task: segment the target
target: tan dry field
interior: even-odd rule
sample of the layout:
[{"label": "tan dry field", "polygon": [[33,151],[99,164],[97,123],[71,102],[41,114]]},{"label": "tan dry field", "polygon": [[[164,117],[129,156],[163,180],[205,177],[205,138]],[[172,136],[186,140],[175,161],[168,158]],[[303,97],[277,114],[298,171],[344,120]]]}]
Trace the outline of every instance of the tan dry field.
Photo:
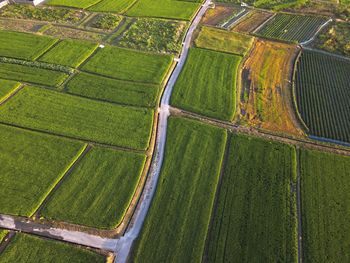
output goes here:
[{"label": "tan dry field", "polygon": [[239,12],[240,8],[238,7],[229,6],[223,5],[215,5],[215,8],[213,9],[208,9],[208,10],[203,17],[201,23],[205,25],[214,26],[218,25],[221,22],[226,18],[230,17],[233,13],[238,12]]},{"label": "tan dry field", "polygon": [[262,11],[255,10],[253,11],[252,11],[238,23],[230,30],[234,31],[248,33],[250,33],[260,26],[260,25],[273,15],[271,13]]}]

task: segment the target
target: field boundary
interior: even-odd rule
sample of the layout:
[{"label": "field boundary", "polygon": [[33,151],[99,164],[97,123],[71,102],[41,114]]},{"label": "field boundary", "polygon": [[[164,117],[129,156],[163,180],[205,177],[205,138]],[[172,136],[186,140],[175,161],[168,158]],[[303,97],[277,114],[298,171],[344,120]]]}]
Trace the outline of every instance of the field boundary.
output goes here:
[{"label": "field boundary", "polygon": [[301,180],[300,153],[300,149],[298,145],[296,148],[295,146],[296,156],[296,162],[297,182],[296,187],[297,215],[297,226],[298,232],[297,230],[298,236],[297,235],[298,248],[298,263],[302,263],[303,259],[303,255],[302,234],[302,210],[301,205],[302,207],[301,198]]},{"label": "field boundary", "polygon": [[255,29],[251,32],[251,34],[255,34],[262,28],[271,20],[277,15],[277,13],[273,13],[273,15],[271,16],[260,25]]},{"label": "field boundary", "polygon": [[301,46],[307,45],[311,43],[316,37],[323,29],[324,28],[330,23],[334,20],[330,18],[331,19],[327,20],[324,24],[320,25],[318,29],[312,37],[308,40],[300,43]]},{"label": "field boundary", "polygon": [[22,89],[26,86],[22,84],[19,85],[19,86],[15,88],[7,94],[2,98],[0,100],[0,106],[1,106],[11,99],[13,97]]}]

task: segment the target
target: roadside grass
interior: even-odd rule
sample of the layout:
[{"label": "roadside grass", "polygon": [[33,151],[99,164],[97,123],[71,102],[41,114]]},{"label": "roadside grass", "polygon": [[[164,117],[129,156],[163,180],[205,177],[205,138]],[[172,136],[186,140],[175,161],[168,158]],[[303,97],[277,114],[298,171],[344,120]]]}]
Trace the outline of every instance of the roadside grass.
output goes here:
[{"label": "roadside grass", "polygon": [[48,86],[56,87],[63,83],[63,82],[68,76],[68,74],[62,72],[45,69],[24,65],[4,63],[0,62],[0,78],[18,81],[28,82],[30,83],[43,85]]},{"label": "roadside grass", "polygon": [[128,9],[136,0],[103,0],[101,1],[89,8],[90,11],[99,12],[109,12],[122,13]]},{"label": "roadside grass", "polygon": [[128,152],[119,151],[98,147],[94,147],[83,159],[54,194],[42,211],[42,216],[51,219],[103,229],[111,229],[117,227],[122,221],[131,201],[142,173],[146,158],[144,155]]},{"label": "roadside grass", "polygon": [[8,31],[4,31],[0,30],[0,37],[1,41],[0,50],[0,56],[2,56],[29,60],[33,61],[34,60],[46,51],[53,45],[55,44],[57,40],[50,37],[44,36],[40,36],[27,33]]},{"label": "roadside grass", "polygon": [[42,56],[39,59],[39,61],[67,66],[76,68],[88,58],[95,51],[99,44],[89,42],[69,39],[65,39],[67,40],[63,40],[56,45]]},{"label": "roadside grass", "polygon": [[80,73],[74,77],[66,84],[66,90],[68,93],[75,94],[95,99],[117,103],[142,107],[154,107],[156,106],[160,90],[159,86],[155,85],[124,81],[84,73]]},{"label": "roadside grass", "polygon": [[195,41],[195,45],[200,48],[205,48],[217,51],[221,51],[231,53],[238,55],[245,55],[249,50],[253,43],[254,39],[253,37],[247,35],[220,29],[213,28],[209,27],[202,27],[198,36]]},{"label": "roadside grass", "polygon": [[215,210],[212,217],[212,222],[207,245],[206,262],[226,262],[230,261],[241,262],[296,262],[297,258],[296,199],[295,193],[291,192],[291,183],[296,184],[296,154],[294,148],[284,144],[266,141],[258,138],[242,135],[232,134],[229,150],[220,188],[217,194],[217,201]]},{"label": "roadside grass", "polygon": [[150,141],[153,119],[153,110],[120,106],[78,97],[50,90],[34,87],[25,87],[0,108],[0,121],[6,123],[60,135],[106,144],[142,150],[146,150]]},{"label": "roadside grass", "polygon": [[102,263],[106,262],[106,257],[86,249],[66,243],[52,240],[52,239],[41,238],[27,234],[17,233],[6,248],[0,255],[0,262],[5,263],[10,263],[15,262],[19,263],[36,262],[47,262],[64,263],[68,262],[83,263],[91,262],[98,263]]},{"label": "roadside grass", "polygon": [[5,230],[0,229],[0,245],[1,243],[7,234],[8,232],[9,231]]},{"label": "roadside grass", "polygon": [[185,20],[190,20],[194,15],[196,11],[200,6],[200,3],[189,2],[185,1],[165,0],[160,1],[146,0],[138,0],[125,14],[129,16],[144,17],[153,17],[174,19]]},{"label": "roadside grass", "polygon": [[20,86],[20,83],[18,82],[6,80],[0,79],[0,103],[9,97],[13,92],[15,90]]},{"label": "roadside grass", "polygon": [[76,8],[85,9],[99,2],[101,0],[83,0],[85,1],[77,0],[50,0],[45,4],[55,6],[64,6]]},{"label": "roadside grass", "polygon": [[171,104],[186,110],[223,120],[229,121],[233,119],[236,107],[235,101],[236,97],[236,82],[237,72],[241,57],[225,53],[196,48],[191,48],[184,67],[175,85],[171,100]]},{"label": "roadside grass", "polygon": [[303,256],[303,261],[308,262],[318,262],[326,260],[329,262],[350,262],[349,246],[350,242],[350,211],[349,207],[350,193],[350,157],[343,156],[304,149],[300,151],[301,187],[302,204]]},{"label": "roadside grass", "polygon": [[131,262],[197,262],[201,261],[203,251],[214,200],[215,191],[218,183],[221,164],[223,158],[226,138],[227,134],[225,130],[191,120],[171,117],[169,118],[165,157],[156,192],[138,240],[137,240],[131,256]]},{"label": "roadside grass", "polygon": [[127,80],[147,83],[160,84],[165,77],[166,73],[170,66],[172,61],[172,56],[168,55],[162,55],[146,53],[120,48],[108,46],[99,50],[87,63],[83,65],[82,70],[107,76],[123,80]]},{"label": "roadside grass", "polygon": [[0,192],[0,213],[6,214],[26,216],[31,216],[62,176],[66,170],[81,151],[84,145],[80,142],[70,140],[24,130],[3,125],[0,125],[1,136],[0,137],[0,147],[1,153],[0,157],[1,167],[0,169],[1,173],[0,182],[2,189]]}]

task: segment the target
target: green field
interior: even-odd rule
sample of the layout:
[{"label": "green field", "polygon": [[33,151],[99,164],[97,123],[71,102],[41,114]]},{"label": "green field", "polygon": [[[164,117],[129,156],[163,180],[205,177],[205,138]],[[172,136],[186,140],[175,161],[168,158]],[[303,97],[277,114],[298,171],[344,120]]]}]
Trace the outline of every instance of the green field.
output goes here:
[{"label": "green field", "polygon": [[93,6],[89,8],[90,11],[99,12],[110,12],[121,13],[125,11],[126,11],[127,8],[133,4],[136,0],[102,0],[102,1]]},{"label": "green field", "polygon": [[0,37],[1,41],[0,50],[0,56],[2,56],[29,60],[33,61],[51,47],[57,40],[53,38],[44,36],[39,36],[27,33],[14,32],[10,31],[0,31]]},{"label": "green field", "polygon": [[87,97],[111,102],[129,105],[145,107],[155,107],[158,99],[160,87],[156,85],[124,81],[108,78],[98,76],[85,73],[80,73],[71,79],[67,84],[66,89],[68,93],[75,94]]},{"label": "green field", "polygon": [[26,82],[31,83],[43,85],[56,87],[63,83],[63,82],[68,76],[67,74],[62,72],[45,69],[24,65],[4,63],[0,62],[0,78]]},{"label": "green field", "polygon": [[129,16],[146,17],[150,17],[169,18],[183,20],[190,20],[194,15],[196,11],[200,6],[200,3],[189,2],[187,1],[165,0],[160,1],[144,0],[138,0],[135,5],[132,6],[125,14]]},{"label": "green field", "polygon": [[9,231],[5,230],[0,229],[0,245],[1,243],[7,234],[8,232]]},{"label": "green field", "polygon": [[134,51],[131,50],[113,47],[105,47],[104,49],[100,49],[82,68],[83,70],[123,80],[128,80],[132,81],[149,83],[160,84],[163,80],[172,60],[172,56],[166,55],[159,55]]},{"label": "green field", "polygon": [[229,121],[233,119],[236,107],[235,101],[236,95],[236,78],[238,66],[241,60],[241,57],[229,54],[197,48],[191,48],[186,63],[175,85],[171,101],[172,105],[191,111],[211,117]]},{"label": "green field", "polygon": [[64,263],[68,262],[81,263],[102,263],[106,262],[106,257],[85,249],[70,244],[37,237],[25,234],[19,234],[18,232],[4,251],[0,255],[0,263],[13,263],[46,262]]},{"label": "green field", "polygon": [[99,2],[101,0],[83,0],[85,1],[77,0],[50,0],[46,2],[48,5],[61,6],[65,6],[69,7],[85,9]]},{"label": "green field", "polygon": [[171,117],[168,124],[168,135],[166,145],[165,159],[163,165],[156,192],[141,233],[137,242],[130,262],[200,262],[204,248],[212,208],[225,146],[226,132],[221,129],[186,119]]},{"label": "green field", "polygon": [[77,67],[87,59],[94,51],[98,46],[98,44],[94,43],[69,39],[67,39],[60,42],[51,49],[41,57],[39,59],[40,61],[49,63],[62,65],[72,67]]},{"label": "green field", "polygon": [[349,207],[350,193],[350,157],[346,157],[338,155],[308,150],[301,150],[300,155],[301,183],[302,217],[303,243],[303,261],[308,262],[322,262],[325,260],[328,262],[350,262],[350,211]]},{"label": "green field", "polygon": [[78,165],[73,172],[63,183],[44,208],[42,212],[42,216],[55,220],[63,221],[78,224],[94,227],[108,229],[114,228],[120,224],[128,208],[141,175],[146,158],[142,155],[129,152],[125,152],[102,148],[93,148]]},{"label": "green field", "polygon": [[2,188],[0,192],[0,213],[16,215],[28,216],[32,215],[56,183],[63,175],[66,170],[82,150],[84,145],[79,142],[69,140],[23,130],[2,125],[0,125],[0,145],[1,153],[0,157],[1,171],[0,183]]},{"label": "green field", "polygon": [[26,87],[0,108],[0,121],[20,126],[56,134],[107,144],[144,150],[148,147],[151,134],[153,119],[153,112],[152,110],[119,106],[95,101],[35,87]]},{"label": "green field", "polygon": [[297,258],[296,227],[296,205],[295,194],[291,192],[291,183],[296,181],[296,158],[294,148],[280,143],[266,141],[261,139],[239,135],[232,135],[226,164],[219,192],[210,232],[208,237],[207,252],[205,256],[208,262],[296,262]]},{"label": "green field", "polygon": [[202,27],[198,36],[195,41],[195,44],[197,47],[204,48],[231,53],[239,55],[245,55],[248,51],[252,45],[254,38],[247,35],[214,28],[210,27]]},{"label": "green field", "polygon": [[14,81],[4,80],[0,79],[0,103],[10,96],[13,92],[15,90],[20,86],[20,83]]}]

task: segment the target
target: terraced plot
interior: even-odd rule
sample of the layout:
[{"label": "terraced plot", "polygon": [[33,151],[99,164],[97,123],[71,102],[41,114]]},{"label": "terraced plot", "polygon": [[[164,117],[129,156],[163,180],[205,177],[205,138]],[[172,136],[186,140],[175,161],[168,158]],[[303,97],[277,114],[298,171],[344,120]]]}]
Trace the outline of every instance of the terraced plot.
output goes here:
[{"label": "terraced plot", "polygon": [[122,13],[128,9],[136,0],[103,0],[101,1],[89,8],[89,10],[97,12],[109,12]]},{"label": "terraced plot", "polygon": [[82,150],[84,146],[83,143],[32,132],[26,131],[8,126],[0,125],[0,149],[1,153],[0,158],[1,165],[0,169],[1,173],[0,182],[2,190],[0,192],[0,213],[16,215],[28,216],[32,215],[50,191]]},{"label": "terraced plot", "polygon": [[232,120],[234,115],[236,106],[235,102],[236,86],[236,77],[238,66],[241,60],[241,57],[229,54],[197,48],[191,48],[186,63],[175,85],[171,100],[171,104],[180,108],[223,120]]},{"label": "terraced plot", "polygon": [[77,0],[50,0],[46,2],[48,5],[59,6],[64,6],[76,8],[85,9],[101,1],[102,0],[83,0],[85,1]]},{"label": "terraced plot", "polygon": [[153,119],[153,110],[137,108],[131,108],[95,101],[35,87],[26,87],[18,93],[0,108],[0,121],[11,124],[47,132],[101,143],[142,150],[145,150],[148,146],[151,134]]},{"label": "terraced plot", "polygon": [[94,147],[84,158],[73,171],[54,194],[42,211],[42,215],[51,219],[99,228],[112,229],[120,224],[128,208],[140,178],[143,168],[146,159],[144,155],[127,152],[117,151],[104,148]]},{"label": "terraced plot", "polygon": [[216,188],[218,182],[221,163],[225,146],[226,134],[224,130],[189,120],[171,117],[169,121],[165,158],[156,193],[138,241],[133,252],[131,262],[197,262],[201,261],[206,236]]},{"label": "terraced plot", "polygon": [[34,34],[16,32],[8,31],[0,31],[0,37],[1,41],[0,50],[0,56],[16,58],[30,60],[34,60],[37,58],[52,46],[57,40],[50,37],[33,35]]},{"label": "terraced plot", "polygon": [[42,56],[39,60],[44,62],[72,67],[77,67],[87,59],[94,51],[98,45],[95,43],[81,41],[75,40],[67,39],[60,42]]},{"label": "terraced plot", "polygon": [[295,89],[297,106],[301,116],[306,125],[309,129],[309,133],[316,136],[346,142],[350,142],[350,111],[349,107],[350,85],[350,62],[346,60],[326,55],[321,53],[304,50],[298,62],[295,80]]},{"label": "terraced plot", "polygon": [[82,67],[83,70],[123,80],[128,80],[132,81],[159,84],[163,81],[166,73],[170,66],[172,60],[172,56],[166,55],[159,55],[134,51],[131,50],[113,47],[106,47],[100,50]]},{"label": "terraced plot", "polygon": [[20,83],[14,81],[4,80],[0,79],[0,103],[10,96],[20,85]]},{"label": "terraced plot", "polygon": [[302,150],[300,153],[302,209],[303,249],[303,261],[308,262],[323,262],[326,258],[328,262],[346,262],[350,261],[350,227],[348,223],[350,220],[349,199],[350,201],[350,158],[348,157],[308,150]]},{"label": "terraced plot", "polygon": [[4,251],[0,255],[0,262],[5,263],[10,263],[15,262],[19,263],[36,262],[51,262],[64,263],[68,262],[85,263],[89,262],[100,263],[106,262],[106,257],[88,250],[66,243],[51,240],[25,234],[16,234]]},{"label": "terraced plot", "polygon": [[260,29],[256,33],[261,36],[269,38],[273,38],[287,41],[296,42],[304,42],[310,40],[315,34],[318,30],[326,21],[326,19],[322,17],[301,15],[296,15],[281,13],[279,13],[269,21]]},{"label": "terraced plot", "polygon": [[230,146],[220,188],[218,193],[216,206],[208,238],[207,251],[205,258],[207,262],[295,262],[297,257],[296,228],[296,194],[291,192],[291,184],[296,182],[296,158],[294,148],[280,143],[265,141],[257,138],[240,135],[232,135]]}]

